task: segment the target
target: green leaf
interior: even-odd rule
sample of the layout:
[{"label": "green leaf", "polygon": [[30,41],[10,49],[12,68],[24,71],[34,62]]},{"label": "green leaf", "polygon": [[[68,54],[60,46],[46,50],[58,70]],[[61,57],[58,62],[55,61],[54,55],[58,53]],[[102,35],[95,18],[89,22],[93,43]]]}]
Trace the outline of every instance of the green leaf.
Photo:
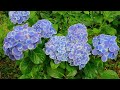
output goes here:
[{"label": "green leaf", "polygon": [[67,63],[66,63],[67,75],[66,74],[67,78],[74,77],[77,73],[77,69],[75,67],[71,66]]},{"label": "green leaf", "polygon": [[49,12],[40,12],[40,15],[42,19],[48,19],[48,21],[51,15],[51,13]]},{"label": "green leaf", "polygon": [[50,65],[52,69],[56,69],[60,64],[56,64],[52,61],[54,60],[51,60]]},{"label": "green leaf", "polygon": [[48,75],[45,75],[44,73],[44,79],[50,79],[52,78]]},{"label": "green leaf", "polygon": [[105,18],[109,17],[111,13],[110,11],[104,11],[103,14]]},{"label": "green leaf", "polygon": [[30,54],[29,53],[31,61],[35,64],[39,64],[44,62],[46,56],[45,55],[44,51],[40,48],[37,47],[36,49],[29,52]]},{"label": "green leaf", "polygon": [[84,11],[85,14],[89,14],[89,11]]},{"label": "green leaf", "polygon": [[70,66],[67,62],[66,64],[66,68],[68,72],[74,72],[72,71],[76,70],[76,68],[72,66]]},{"label": "green leaf", "polygon": [[116,29],[115,29],[109,25],[105,25],[101,27],[102,33],[110,34],[111,35],[115,35],[117,33]]},{"label": "green leaf", "polygon": [[117,26],[118,24],[119,26],[120,22],[118,20],[114,20],[112,23],[112,24]]},{"label": "green leaf", "polygon": [[58,11],[58,12],[60,15],[64,15],[65,13],[65,11]]},{"label": "green leaf", "polygon": [[61,62],[59,66],[60,68],[65,69],[66,67],[66,66],[65,62]]},{"label": "green leaf", "polygon": [[41,60],[39,57],[41,55],[39,53],[31,52],[30,57],[31,61],[35,64],[40,64]]},{"label": "green leaf", "polygon": [[102,60],[97,60],[99,61],[95,60],[97,61],[97,64],[96,64],[99,69],[102,68],[103,70],[103,64]]},{"label": "green leaf", "polygon": [[64,75],[64,70],[60,68],[54,69],[53,69],[50,67],[48,67],[47,70],[47,74],[54,78],[62,78]]},{"label": "green leaf", "polygon": [[[79,19],[77,19],[81,21],[80,22],[87,26],[91,26],[93,24],[93,20],[92,19],[89,15],[85,14],[81,16],[81,20]],[[83,18],[82,19],[82,17],[83,17]]]},{"label": "green leaf", "polygon": [[78,23],[78,19],[74,18],[76,17],[70,16],[69,20],[68,21],[70,22],[68,22],[70,26],[74,24]]},{"label": "green leaf", "polygon": [[31,26],[39,20],[37,15],[36,12],[37,11],[30,11],[30,17],[27,22],[31,25],[29,26]]},{"label": "green leaf", "polygon": [[96,66],[97,73],[99,73],[103,72],[104,68],[102,60],[99,58],[95,58],[94,62],[93,60],[95,66]]},{"label": "green leaf", "polygon": [[54,27],[57,32],[58,30],[58,24],[53,24],[53,28]]},{"label": "green leaf", "polygon": [[88,41],[88,43],[92,45],[92,39],[94,38],[89,38]]},{"label": "green leaf", "polygon": [[28,50],[24,52],[24,58],[27,58],[29,56],[28,52],[29,54],[29,50]]},{"label": "green leaf", "polygon": [[120,68],[120,65],[118,65],[118,68]]},{"label": "green leaf", "polygon": [[54,14],[59,12],[57,11],[52,11],[53,14],[54,12]]},{"label": "green leaf", "polygon": [[93,28],[92,32],[93,30],[93,33],[98,34],[99,34],[101,30],[97,29],[98,28]]},{"label": "green leaf", "polygon": [[[87,31],[89,36],[93,36],[94,34],[91,28],[87,29]],[[88,38],[88,40],[89,40],[89,39]]]},{"label": "green leaf", "polygon": [[22,60],[17,60],[16,63],[16,65],[20,65],[20,64]]},{"label": "green leaf", "polygon": [[98,73],[96,64],[92,62],[90,63],[91,62],[87,63],[84,69],[83,70],[83,71],[85,75],[85,77],[88,77],[92,79],[92,78],[96,78]]},{"label": "green leaf", "polygon": [[38,71],[39,73],[40,68],[39,70],[39,65],[34,65],[32,68],[31,72],[30,72],[32,77],[35,78],[35,76],[39,76]]},{"label": "green leaf", "polygon": [[119,77],[115,71],[111,70],[106,70],[101,74],[101,78],[104,79],[119,79]]},{"label": "green leaf", "polygon": [[104,19],[102,15],[96,15],[94,19],[95,22],[101,24],[102,24],[103,20]]},{"label": "green leaf", "polygon": [[113,21],[115,19],[113,17],[109,17],[106,19],[110,22],[109,23]]},{"label": "green leaf", "polygon": [[30,18],[34,19],[36,15],[36,11],[30,11]]},{"label": "green leaf", "polygon": [[30,72],[32,68],[31,69],[32,63],[29,58],[24,58],[26,59],[21,60],[20,65],[21,66],[19,66],[21,71],[23,74],[27,74],[30,73]]},{"label": "green leaf", "polygon": [[30,74],[27,74],[20,76],[19,79],[31,79],[31,75]]},{"label": "green leaf", "polygon": [[77,70],[75,70],[73,71],[68,73],[67,76],[68,77],[73,77],[77,74]]},{"label": "green leaf", "polygon": [[116,34],[116,29],[115,29],[111,27],[110,29],[109,27],[107,31],[106,29],[107,34],[114,35]]},{"label": "green leaf", "polygon": [[104,11],[103,16],[104,14],[104,19],[109,21],[109,23],[113,21],[116,15],[115,16],[114,12],[106,11]]},{"label": "green leaf", "polygon": [[[47,42],[45,41],[50,39],[45,38],[47,39],[42,39],[44,38],[41,39],[42,43],[40,43],[37,45],[37,49],[38,48],[42,48],[40,49],[44,48],[44,44]],[[39,53],[39,49],[38,49],[38,53]]]}]

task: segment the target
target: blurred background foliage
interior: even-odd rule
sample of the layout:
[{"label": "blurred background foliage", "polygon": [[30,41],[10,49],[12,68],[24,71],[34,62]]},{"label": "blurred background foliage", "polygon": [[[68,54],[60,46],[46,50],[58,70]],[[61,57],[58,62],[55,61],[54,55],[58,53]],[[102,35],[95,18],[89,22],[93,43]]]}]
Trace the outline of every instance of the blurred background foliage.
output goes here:
[{"label": "blurred background foliage", "polygon": [[[45,43],[45,42],[49,41],[47,39],[43,39],[41,44],[39,44],[37,48],[34,50],[30,52],[24,52],[25,56],[22,60],[16,61],[11,61],[8,57],[4,55],[4,52],[2,48],[4,39],[6,37],[7,33],[11,31],[15,25],[11,23],[8,15],[8,11],[0,11],[0,78],[7,79],[11,78],[12,79],[16,78],[23,79],[48,79],[52,78],[63,79],[118,79],[120,76],[120,52],[118,55],[116,59],[114,60],[108,60],[107,62],[103,63],[98,56],[90,56],[90,60],[86,66],[86,67],[81,70],[80,70],[76,67],[70,66],[67,62],[63,62],[59,64],[54,64],[53,60],[51,60],[48,55],[47,57],[41,48],[43,48]],[[67,35],[68,29],[71,25],[79,23],[85,24],[87,26],[88,36],[88,42],[91,46],[92,44],[92,38],[97,35],[102,34],[114,35],[117,36],[117,40],[116,40],[119,46],[120,46],[120,11],[31,11],[30,17],[28,21],[26,22],[31,26],[39,20],[42,19],[47,19],[52,22],[53,26],[57,31],[57,35],[63,35],[63,36]]]}]

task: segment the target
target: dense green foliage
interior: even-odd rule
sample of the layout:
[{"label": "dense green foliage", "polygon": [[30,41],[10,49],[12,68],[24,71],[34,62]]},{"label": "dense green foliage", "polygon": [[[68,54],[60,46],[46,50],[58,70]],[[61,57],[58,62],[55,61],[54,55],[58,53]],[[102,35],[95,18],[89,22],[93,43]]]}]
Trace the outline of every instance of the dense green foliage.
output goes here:
[{"label": "dense green foliage", "polygon": [[[114,60],[108,60],[107,62],[103,63],[100,58],[101,57],[91,55],[90,58],[90,60],[86,66],[81,70],[78,69],[78,67],[70,66],[67,62],[63,62],[59,64],[54,64],[53,60],[48,57],[50,56],[46,56],[43,50],[44,46],[44,44],[49,40],[47,39],[42,39],[42,44],[38,44],[37,48],[33,50],[24,52],[25,57],[21,60],[16,61],[16,65],[18,65],[22,74],[19,78],[20,79],[49,79],[53,78],[60,79],[81,79],[79,78],[86,79],[102,79],[100,78],[109,79],[118,79],[119,77],[119,72],[117,71],[120,67],[120,55],[118,54],[117,58]],[[81,23],[85,24],[87,26],[88,36],[88,42],[92,47],[92,38],[97,35],[102,34],[114,35],[117,36],[117,42],[120,47],[120,21],[119,23],[120,15],[120,11],[31,11],[30,18],[27,22],[29,23],[29,26],[31,26],[39,20],[42,19],[47,19],[52,22],[53,26],[57,31],[57,35],[65,36],[68,32],[68,28],[72,25],[74,24]],[[10,22],[9,18],[6,12],[0,12],[0,60],[6,60],[8,57],[4,55],[4,52],[2,48],[3,44],[3,41],[6,36],[8,32],[12,30],[14,25]]]}]

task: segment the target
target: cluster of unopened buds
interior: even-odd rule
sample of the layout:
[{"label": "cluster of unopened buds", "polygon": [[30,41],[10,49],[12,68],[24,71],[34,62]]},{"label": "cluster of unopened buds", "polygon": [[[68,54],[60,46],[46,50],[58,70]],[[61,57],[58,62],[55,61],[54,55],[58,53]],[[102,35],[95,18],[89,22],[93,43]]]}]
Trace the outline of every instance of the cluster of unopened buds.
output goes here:
[{"label": "cluster of unopened buds", "polygon": [[[102,34],[98,36],[93,37],[92,44],[93,42],[94,49],[87,43],[88,39],[87,27],[83,24],[78,23],[73,25],[68,28],[68,34],[65,36],[56,36],[57,32],[53,27],[51,22],[49,20],[43,19],[42,20],[38,20],[32,27],[29,27],[27,23],[23,25],[15,26],[12,31],[8,33],[6,38],[4,39],[4,43],[3,48],[5,52],[5,54],[9,56],[10,59],[15,60],[21,60],[19,59],[23,58],[23,51],[35,49],[36,48],[38,43],[41,43],[41,38],[50,38],[48,42],[46,43],[45,44],[45,48],[42,50],[44,50],[46,55],[49,55],[50,58],[53,59],[56,64],[57,64],[63,61],[67,61],[72,66],[79,66],[79,69],[81,69],[85,67],[85,66],[88,62],[90,60],[89,55],[92,55],[90,54],[101,56],[101,60],[104,62],[105,62],[109,59],[114,59],[117,57],[119,49],[119,46],[117,45],[116,38],[118,37],[114,36],[113,36]],[[8,13],[12,23],[13,22],[15,25],[16,23],[20,24],[28,20],[30,13],[29,11],[11,11]]]}]

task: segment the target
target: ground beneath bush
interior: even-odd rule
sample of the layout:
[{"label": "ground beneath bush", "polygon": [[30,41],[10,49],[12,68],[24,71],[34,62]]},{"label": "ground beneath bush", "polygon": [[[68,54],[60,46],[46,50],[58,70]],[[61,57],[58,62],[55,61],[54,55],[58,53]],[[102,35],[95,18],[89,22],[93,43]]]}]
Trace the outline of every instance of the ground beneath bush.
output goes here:
[{"label": "ground beneath bush", "polygon": [[114,70],[118,75],[120,79],[120,55],[118,55],[117,60],[111,60],[106,63],[106,65],[105,69],[109,69]]},{"label": "ground beneath bush", "polygon": [[[16,66],[15,61],[7,60],[0,60],[0,79],[19,79],[17,78],[21,76],[21,71],[19,70],[19,66]],[[112,60],[111,60],[106,63],[106,67],[105,68],[106,70],[109,69],[116,71],[116,72],[120,78],[120,55],[117,60],[118,61]]]},{"label": "ground beneath bush", "polygon": [[21,74],[21,73],[18,66],[16,66],[14,61],[8,60],[0,60],[0,79],[17,79]]}]

